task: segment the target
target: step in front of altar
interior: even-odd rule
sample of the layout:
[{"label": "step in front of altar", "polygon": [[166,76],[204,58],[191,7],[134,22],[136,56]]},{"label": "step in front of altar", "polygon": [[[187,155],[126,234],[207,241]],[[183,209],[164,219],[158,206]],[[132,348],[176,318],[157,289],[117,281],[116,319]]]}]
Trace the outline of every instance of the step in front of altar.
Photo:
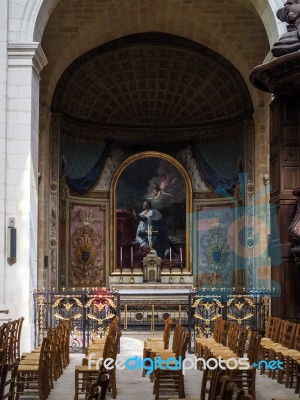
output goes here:
[{"label": "step in front of altar", "polygon": [[121,295],[140,294],[154,294],[183,293],[188,294],[193,288],[193,284],[160,284],[115,284],[111,286],[111,290],[117,290]]}]

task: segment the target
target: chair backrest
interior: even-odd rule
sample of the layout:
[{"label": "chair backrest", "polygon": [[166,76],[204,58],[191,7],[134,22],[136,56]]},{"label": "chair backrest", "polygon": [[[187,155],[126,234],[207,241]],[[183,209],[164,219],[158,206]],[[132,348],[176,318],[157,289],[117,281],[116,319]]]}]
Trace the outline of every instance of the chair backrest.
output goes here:
[{"label": "chair backrest", "polygon": [[186,328],[183,328],[183,332],[182,336],[181,341],[179,352],[179,354],[182,358],[183,361],[186,355],[187,349],[187,348],[190,338],[190,334]]},{"label": "chair backrest", "polygon": [[177,347],[175,352],[176,358],[177,360],[181,355],[182,359],[182,361],[185,357],[185,355],[187,350],[187,346],[190,339],[190,335],[187,329],[182,327],[180,327],[179,332],[179,336],[177,340]]},{"label": "chair backrest", "polygon": [[232,324],[230,321],[227,321],[223,319],[222,318],[221,323],[219,339],[218,343],[223,344],[221,345],[226,346],[228,341],[228,337],[230,329],[230,328]]},{"label": "chair backrest", "polygon": [[283,346],[288,348],[292,348],[294,341],[295,333],[297,324],[293,322],[287,321],[285,321],[284,329],[283,334],[282,341],[280,342]]},{"label": "chair backrest", "polygon": [[221,317],[217,317],[215,321],[213,335],[213,339],[217,342],[221,341],[220,340],[221,331],[222,327],[222,321]]},{"label": "chair backrest", "polygon": [[12,400],[14,399],[14,393],[15,379],[19,362],[19,361],[20,360],[16,361],[11,364],[4,364],[0,365],[0,399],[3,400],[3,399]]},{"label": "chair backrest", "polygon": [[228,375],[225,375],[225,371],[223,370],[216,369],[213,371],[211,385],[209,391],[208,400],[232,400],[235,387],[235,384],[233,383]]},{"label": "chair backrest", "polygon": [[284,321],[279,318],[275,317],[274,316],[273,326],[270,337],[272,341],[276,342],[280,341],[279,340],[280,333],[284,326]]},{"label": "chair backrest", "polygon": [[173,321],[173,319],[172,317],[168,317],[165,322],[164,332],[163,336],[164,346],[165,349],[168,349],[169,345],[169,341],[170,337],[171,329]]},{"label": "chair backrest", "polygon": [[219,339],[219,343],[225,346],[227,345],[229,332],[232,325],[233,324],[229,321],[225,320],[221,320],[221,326]]},{"label": "chair backrest", "polygon": [[235,353],[236,353],[238,357],[243,357],[245,351],[245,347],[248,335],[248,330],[245,328],[241,326],[240,325],[238,332],[238,336],[236,348]]},{"label": "chair backrest", "polygon": [[179,344],[181,332],[182,328],[182,326],[178,324],[179,325],[176,325],[174,332],[172,346],[172,350],[175,354],[177,350],[180,343]]},{"label": "chair backrest", "polygon": [[18,320],[16,336],[16,340],[14,344],[14,359],[16,360],[20,360],[20,342],[22,329],[24,318],[25,317],[20,317]]},{"label": "chair backrest", "polygon": [[271,338],[274,325],[276,321],[281,320],[277,317],[269,316],[267,322],[266,326],[265,337],[270,338]]},{"label": "chair backrest", "polygon": [[237,343],[239,332],[239,326],[237,323],[233,323],[230,327],[228,333],[228,346],[231,350],[235,352],[236,350]]},{"label": "chair backrest", "polygon": [[86,395],[85,400],[105,400],[108,387],[109,383],[109,374],[104,370],[100,370],[98,375],[97,382],[92,384],[90,390],[89,394]]},{"label": "chair backrest", "polygon": [[238,324],[233,324],[232,329],[229,331],[228,346],[238,357],[243,357],[246,342],[248,334],[248,333],[247,329]]},{"label": "chair backrest", "polygon": [[293,349],[300,351],[300,324],[297,324],[296,330],[295,332],[295,336],[293,345]]},{"label": "chair backrest", "polygon": [[251,330],[250,335],[248,349],[247,354],[250,364],[253,364],[255,361],[256,363],[258,362],[258,358],[260,346],[261,339],[262,337],[259,333],[252,331]]}]

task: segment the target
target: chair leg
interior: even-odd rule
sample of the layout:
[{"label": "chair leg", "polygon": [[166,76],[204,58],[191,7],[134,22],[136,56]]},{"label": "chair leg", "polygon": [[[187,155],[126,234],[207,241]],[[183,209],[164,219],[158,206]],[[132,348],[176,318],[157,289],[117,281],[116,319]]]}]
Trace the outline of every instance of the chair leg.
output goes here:
[{"label": "chair leg", "polygon": [[155,396],[155,400],[159,400],[159,370],[158,368],[155,372],[154,391]]},{"label": "chair leg", "polygon": [[78,383],[79,385],[78,380],[78,372],[79,371],[75,370],[75,393],[74,400],[78,400]]},{"label": "chair leg", "polygon": [[185,394],[184,381],[184,377],[180,372],[179,381],[179,396],[180,400],[181,398],[185,398]]}]

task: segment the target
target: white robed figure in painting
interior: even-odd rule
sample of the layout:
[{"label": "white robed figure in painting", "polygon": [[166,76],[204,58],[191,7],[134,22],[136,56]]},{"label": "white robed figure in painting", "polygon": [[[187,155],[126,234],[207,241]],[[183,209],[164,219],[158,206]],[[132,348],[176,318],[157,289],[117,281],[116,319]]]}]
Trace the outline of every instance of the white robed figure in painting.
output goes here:
[{"label": "white robed figure in painting", "polygon": [[137,227],[136,240],[140,247],[144,247],[153,248],[156,252],[159,257],[164,257],[166,252],[169,248],[170,244],[168,236],[168,232],[163,216],[160,211],[152,208],[151,202],[147,200],[143,204],[143,210],[140,214],[136,214],[135,210],[132,211],[135,217],[139,222]]}]

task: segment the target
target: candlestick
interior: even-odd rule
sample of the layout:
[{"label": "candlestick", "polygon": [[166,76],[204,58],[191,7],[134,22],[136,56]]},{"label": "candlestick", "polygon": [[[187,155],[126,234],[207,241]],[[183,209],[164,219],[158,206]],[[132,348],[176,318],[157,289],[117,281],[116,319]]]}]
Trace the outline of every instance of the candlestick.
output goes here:
[{"label": "candlestick", "polygon": [[182,247],[180,247],[180,271],[181,273],[179,283],[184,283],[183,272],[183,262],[182,251]]},{"label": "candlestick", "polygon": [[169,283],[173,283],[172,274],[172,268],[171,253],[171,247],[170,250],[170,255],[169,268],[170,274],[169,279]]},{"label": "candlestick", "polygon": [[123,270],[123,263],[124,262],[120,261],[120,276],[119,283],[123,283],[123,278],[122,274]]},{"label": "candlestick", "polygon": [[184,283],[183,272],[183,263],[182,259],[180,263],[180,267],[181,273],[179,283]]},{"label": "candlestick", "polygon": [[130,283],[135,283],[135,280],[133,274],[133,261],[130,262],[131,266],[131,274]]}]

